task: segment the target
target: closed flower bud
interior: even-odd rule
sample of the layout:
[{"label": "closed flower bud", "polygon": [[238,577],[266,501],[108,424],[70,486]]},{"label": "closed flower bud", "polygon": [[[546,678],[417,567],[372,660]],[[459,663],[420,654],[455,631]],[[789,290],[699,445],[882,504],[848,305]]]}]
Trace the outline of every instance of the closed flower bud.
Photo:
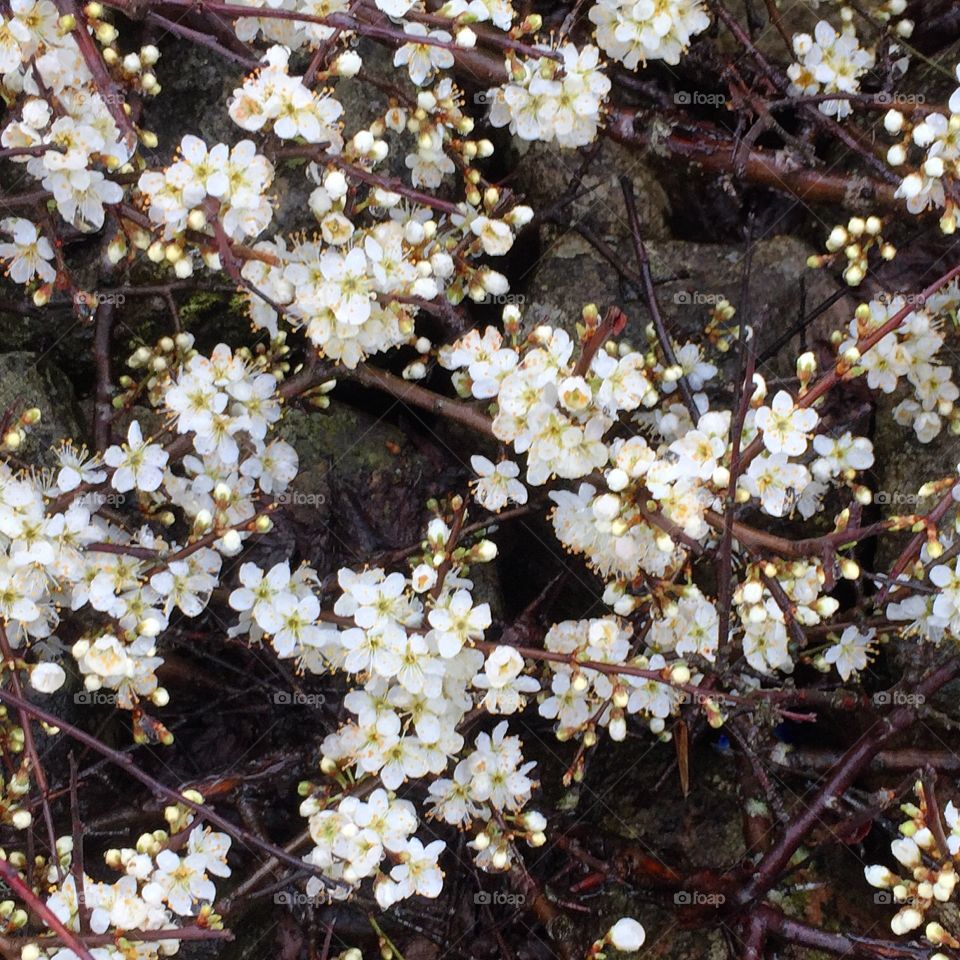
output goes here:
[{"label": "closed flower bud", "polygon": [[610,720],[608,729],[611,739],[617,742],[622,742],[626,736],[626,722],[622,712],[616,711],[615,715]]},{"label": "closed flower bud", "polygon": [[898,134],[901,130],[904,124],[904,116],[899,110],[891,109],[884,115],[884,127],[886,131],[892,135]]},{"label": "closed flower bud", "polygon": [[620,468],[614,468],[608,472],[606,479],[608,487],[612,491],[617,492],[621,491],[627,487],[629,483],[629,478],[626,472]]},{"label": "closed flower bud", "polygon": [[99,42],[104,45],[112,44],[118,38],[118,32],[112,24],[102,21],[96,27],[94,32]]},{"label": "closed flower bud", "polygon": [[672,666],[670,673],[670,679],[672,683],[679,685],[684,685],[690,682],[691,676],[689,668],[683,662]]},{"label": "closed flower bud", "polygon": [[606,934],[605,941],[618,950],[624,952],[634,952],[640,949],[645,941],[645,930],[639,922],[632,918],[622,918],[615,923]]},{"label": "closed flower bud", "polygon": [[888,149],[886,157],[888,164],[895,167],[903,164],[906,159],[906,149],[900,144],[895,144]]},{"label": "closed flower bud", "polygon": [[845,228],[839,225],[834,227],[827,239],[825,246],[828,251],[835,252],[843,248],[848,243],[848,234]]},{"label": "closed flower bud", "polygon": [[909,907],[898,912],[891,921],[891,930],[900,937],[919,927],[923,922],[923,915],[917,908]]},{"label": "closed flower bud", "polygon": [[592,507],[593,514],[597,519],[611,521],[619,514],[621,507],[621,502],[619,497],[612,493],[608,493],[597,497],[593,502]]},{"label": "closed flower bud", "polygon": [[33,819],[30,812],[23,809],[19,809],[12,814],[11,821],[14,828],[20,830],[26,830],[31,824]]},{"label": "closed flower bud", "polygon": [[745,583],[742,590],[742,596],[745,603],[756,604],[760,602],[763,596],[763,586],[759,581],[751,580]]},{"label": "closed flower bud", "polygon": [[242,540],[239,533],[234,528],[226,532],[222,538],[221,542],[225,550],[232,555],[239,551],[242,546]]},{"label": "closed flower bud", "polygon": [[339,76],[345,78],[350,78],[356,76],[359,72],[362,66],[362,59],[356,52],[348,50],[340,54],[333,63],[332,70]]},{"label": "closed flower bud", "polygon": [[839,569],[841,577],[848,580],[856,580],[860,575],[860,567],[852,558],[843,558],[839,564]]},{"label": "closed flower bud", "polygon": [[864,872],[867,883],[875,888],[888,889],[896,885],[899,879],[895,874],[886,867],[881,865],[873,865],[865,868]]},{"label": "closed flower bud", "polygon": [[474,548],[474,556],[481,562],[491,562],[497,555],[498,549],[495,543],[487,539],[483,539]]}]

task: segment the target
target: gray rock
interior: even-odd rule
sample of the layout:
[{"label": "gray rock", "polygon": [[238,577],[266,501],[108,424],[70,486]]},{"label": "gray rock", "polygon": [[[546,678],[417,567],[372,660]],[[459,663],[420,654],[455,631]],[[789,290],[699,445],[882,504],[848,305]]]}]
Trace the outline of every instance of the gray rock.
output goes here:
[{"label": "gray rock", "polygon": [[626,174],[631,179],[646,239],[668,239],[669,198],[644,158],[614,142],[604,142],[599,152],[587,162],[581,152],[560,148],[556,144],[516,142],[516,167],[509,184],[537,211],[546,210],[563,196],[572,180],[580,174],[580,198],[565,207],[560,215],[562,226],[550,226],[543,233],[544,246],[550,247],[571,230],[573,224],[582,222],[607,242],[629,249],[630,232],[625,213],[619,177]]},{"label": "gray rock", "polygon": [[[639,290],[620,278],[614,267],[572,230],[553,245],[534,267],[524,290],[529,306],[525,320],[530,326],[544,322],[558,323],[571,332],[585,303],[594,302],[603,310],[612,304],[621,307],[630,319],[625,337],[643,344],[643,331],[650,318]],[[740,246],[652,240],[646,244],[661,314],[676,340],[700,339],[712,306],[724,298],[739,306],[746,248]],[[757,330],[760,353],[799,318],[803,304],[807,313],[839,289],[828,272],[806,269],[806,259],[814,250],[794,237],[778,236],[754,244],[748,312]],[[807,329],[807,344],[848,323],[857,300],[853,296],[842,298]],[[796,375],[792,365],[799,347],[799,337],[793,337],[788,345],[759,368],[767,377]],[[615,251],[632,270],[637,267],[631,246],[625,242]]]},{"label": "gray rock", "polygon": [[51,446],[62,439],[79,437],[80,432],[75,407],[74,393],[70,382],[63,372],[39,354],[27,352],[0,353],[0,412],[5,415],[8,411],[15,417],[27,409],[38,407],[41,412],[41,420],[31,428],[18,454],[25,462],[49,464],[53,462],[50,452]]},{"label": "gray rock", "polygon": [[298,531],[298,542],[303,553],[318,569],[329,569],[333,558],[348,563],[380,551],[407,546],[421,538],[429,471],[427,462],[399,429],[337,401],[328,412],[318,413],[290,410],[282,423],[279,434],[296,448],[300,459],[300,472],[286,498],[285,510]]}]

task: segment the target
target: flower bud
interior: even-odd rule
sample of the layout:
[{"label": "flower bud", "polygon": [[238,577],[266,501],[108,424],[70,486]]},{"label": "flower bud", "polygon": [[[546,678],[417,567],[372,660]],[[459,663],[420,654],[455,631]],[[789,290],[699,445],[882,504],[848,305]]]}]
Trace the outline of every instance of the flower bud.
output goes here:
[{"label": "flower bud", "polygon": [[497,555],[498,549],[495,543],[487,539],[483,539],[474,548],[474,554],[480,562],[491,562]]},{"label": "flower bud", "polygon": [[234,529],[230,529],[224,535],[221,540],[224,550],[230,554],[234,554],[240,550],[242,545],[242,540],[238,531]]},{"label": "flower bud", "polygon": [[645,931],[642,925],[634,919],[625,917],[619,920],[610,928],[605,936],[604,940],[616,949],[623,952],[635,952],[639,950],[645,941]]}]

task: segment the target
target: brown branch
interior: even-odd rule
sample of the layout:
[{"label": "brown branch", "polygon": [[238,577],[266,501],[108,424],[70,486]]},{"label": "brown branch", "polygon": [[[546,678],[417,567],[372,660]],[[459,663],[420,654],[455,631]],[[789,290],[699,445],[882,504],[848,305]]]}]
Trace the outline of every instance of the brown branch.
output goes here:
[{"label": "brown branch", "polygon": [[343,369],[337,372],[341,378],[352,380],[365,386],[376,388],[410,405],[438,415],[468,427],[481,434],[493,437],[492,422],[489,417],[474,407],[466,403],[448,398],[375,367],[362,364],[353,370]]},{"label": "brown branch", "polygon": [[[732,895],[736,903],[743,905],[756,901],[773,886],[799,846],[816,823],[869,765],[873,758],[896,735],[911,725],[916,716],[915,706],[905,705],[894,709],[886,718],[876,721],[865,735],[846,751],[823,786],[796,819],[790,824],[777,844],[757,865],[747,883]],[[960,672],[960,659],[954,658],[929,674],[917,685],[915,693],[926,698],[931,696]]]},{"label": "brown branch", "polygon": [[[30,717],[24,709],[18,709],[19,718],[24,737],[24,745],[30,765],[30,773],[35,779],[39,792],[51,858],[55,861],[57,875],[62,878],[63,872],[57,856],[56,834],[49,802],[49,785],[44,767],[41,761],[33,734]],[[23,691],[19,676],[17,663],[4,626],[0,623],[0,653],[3,657],[9,673],[11,686],[18,697],[23,697]]]},{"label": "brown branch", "polygon": [[79,51],[92,75],[95,86],[100,94],[106,108],[127,140],[129,149],[134,148],[138,140],[137,132],[132,122],[123,109],[124,98],[121,87],[113,81],[99,52],[87,28],[87,19],[75,0],[55,0],[56,5],[62,16],[72,16],[76,22],[71,32]]},{"label": "brown branch", "polygon": [[95,960],[91,953],[57,917],[44,901],[33,891],[7,859],[0,859],[0,877],[27,906],[30,911],[58,935],[62,942],[82,960]]},{"label": "brown branch", "polygon": [[[650,268],[649,258],[642,237],[642,230],[634,195],[633,183],[628,176],[620,176],[620,184],[623,195],[636,258],[643,283],[644,298],[655,328],[658,340],[665,359],[665,363],[672,367],[679,366],[670,336],[666,329],[657,299]],[[699,418],[699,412],[686,376],[682,372],[677,382],[685,405],[695,426]]]},{"label": "brown branch", "polygon": [[[232,823],[206,806],[195,802],[186,797],[178,790],[168,787],[140,769],[129,756],[106,745],[92,735],[20,697],[0,688],[0,701],[23,710],[38,720],[56,727],[101,755],[152,791],[172,803],[180,804],[191,810],[198,818],[218,827],[239,842],[249,847],[259,849],[273,856],[280,861],[301,870],[305,867],[304,862],[288,854],[283,848],[257,837],[249,831]],[[306,868],[327,884],[331,883],[320,870],[307,864]]]}]

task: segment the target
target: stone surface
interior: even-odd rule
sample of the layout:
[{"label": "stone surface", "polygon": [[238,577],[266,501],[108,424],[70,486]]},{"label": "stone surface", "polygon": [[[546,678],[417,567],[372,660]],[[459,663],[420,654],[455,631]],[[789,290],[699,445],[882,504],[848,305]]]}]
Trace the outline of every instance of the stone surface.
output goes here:
[{"label": "stone surface", "polygon": [[[592,301],[602,309],[615,304],[625,311],[630,319],[626,336],[638,343],[643,342],[643,329],[650,319],[639,290],[620,278],[614,267],[577,234],[571,231],[552,246],[533,268],[523,291],[529,305],[525,321],[530,325],[554,321],[572,331],[583,305]],[[677,339],[699,338],[712,306],[725,297],[736,307],[740,301],[745,252],[744,246],[700,244],[683,241],[651,241],[646,244],[661,313],[667,327]],[[837,285],[827,272],[806,269],[805,262],[812,249],[793,237],[779,236],[757,242],[754,247],[748,311],[758,332],[758,346],[761,353],[799,318],[803,304],[807,313],[837,291]],[[842,298],[811,325],[807,332],[807,344],[848,322],[857,301],[853,296]],[[799,348],[799,337],[792,337],[789,350],[783,349],[759,368],[768,376],[794,376],[792,363]],[[623,242],[615,251],[627,266],[636,267],[632,246]]]},{"label": "stone surface", "polygon": [[306,560],[321,570],[330,570],[332,558],[343,563],[358,563],[375,552],[406,546],[419,540],[427,495],[420,486],[429,467],[426,460],[399,429],[340,402],[328,412],[289,411],[278,433],[298,450],[301,470],[286,498],[285,510],[298,530],[298,543]]},{"label": "stone surface", "polygon": [[50,447],[59,440],[79,437],[79,429],[73,389],[65,374],[40,354],[28,352],[0,353],[0,413],[11,411],[14,417],[34,406],[41,410],[41,419],[29,432],[19,454],[25,462],[51,464]]},{"label": "stone surface", "polygon": [[579,198],[565,207],[559,215],[560,225],[547,227],[544,243],[547,247],[568,232],[574,223],[582,222],[608,242],[623,243],[631,238],[624,210],[619,177],[625,175],[631,179],[646,237],[653,239],[665,239],[669,236],[668,221],[670,214],[669,198],[645,159],[616,143],[604,141],[599,151],[585,164],[583,155],[579,152],[559,148],[556,144],[532,143],[516,140],[513,145],[515,167],[509,182],[536,211],[543,211],[559,201],[574,178],[580,175]]}]

